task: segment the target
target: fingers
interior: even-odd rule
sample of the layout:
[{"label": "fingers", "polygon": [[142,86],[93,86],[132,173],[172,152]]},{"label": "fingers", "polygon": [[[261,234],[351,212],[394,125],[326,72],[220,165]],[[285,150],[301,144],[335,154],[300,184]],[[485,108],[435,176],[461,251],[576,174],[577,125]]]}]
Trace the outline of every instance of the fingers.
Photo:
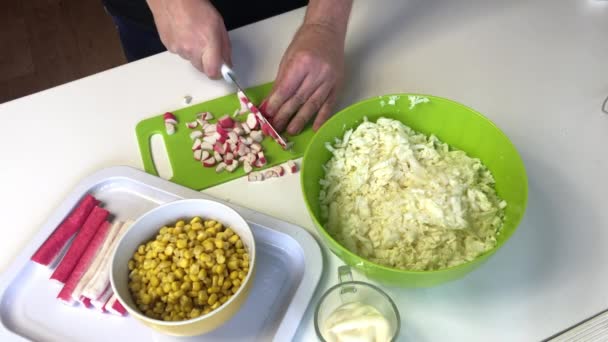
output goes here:
[{"label": "fingers", "polygon": [[319,86],[320,80],[317,80],[313,75],[308,75],[301,84],[299,88],[295,91],[293,95],[284,102],[273,117],[273,124],[278,131],[283,131],[289,122],[291,118],[309,99]]},{"label": "fingers", "polygon": [[325,102],[318,111],[317,116],[313,124],[313,130],[316,131],[334,114],[333,110],[335,105],[336,99],[336,93],[334,89],[330,93]]},{"label": "fingers", "polygon": [[229,65],[230,66],[232,66],[231,51],[231,42],[227,31],[225,30],[226,29],[222,30],[222,51],[223,61]]},{"label": "fingers", "polygon": [[331,86],[326,83],[318,87],[306,102],[299,109],[296,115],[291,120],[287,128],[287,132],[292,135],[297,135],[315,115],[330,96],[331,92]]},{"label": "fingers", "polygon": [[223,57],[222,50],[222,44],[221,37],[215,36],[209,40],[208,45],[204,49],[202,53],[201,59],[203,68],[203,72],[211,79],[219,79],[220,75],[220,70],[222,62]]},{"label": "fingers", "polygon": [[180,56],[185,59],[189,60],[194,67],[201,72],[204,72],[203,61],[203,60],[199,55],[198,51],[193,51],[187,56]]},{"label": "fingers", "polygon": [[267,115],[274,117],[285,102],[293,96],[303,82],[307,74],[306,69],[295,67],[290,68],[289,63],[285,65],[288,71],[284,71],[285,69],[281,68],[278,75],[270,95],[266,103],[265,110]]}]

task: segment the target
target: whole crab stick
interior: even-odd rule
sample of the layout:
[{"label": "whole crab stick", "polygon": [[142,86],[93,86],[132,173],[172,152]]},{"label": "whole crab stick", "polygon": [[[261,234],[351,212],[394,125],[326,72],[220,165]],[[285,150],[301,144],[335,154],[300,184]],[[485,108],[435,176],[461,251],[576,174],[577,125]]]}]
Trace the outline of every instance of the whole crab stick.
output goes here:
[{"label": "whole crab stick", "polygon": [[71,304],[73,303],[72,293],[90,265],[103,244],[108,234],[110,226],[109,222],[105,221],[101,225],[88,245],[85,251],[78,261],[78,262],[68,278],[65,284],[57,297],[64,302]]},{"label": "whole crab stick", "polygon": [[81,227],[93,209],[99,202],[92,196],[87,194],[70,214],[53,232],[31,257],[31,260],[39,264],[46,266],[51,265],[71,238]]},{"label": "whole crab stick", "polygon": [[79,260],[84,253],[93,237],[102,224],[107,218],[109,214],[108,211],[98,206],[95,206],[84,223],[82,227],[76,236],[67,252],[53,273],[51,279],[56,280],[62,283],[65,283],[76,266]]},{"label": "whole crab stick", "polygon": [[91,300],[93,307],[100,311],[104,313],[108,311],[105,309],[105,305],[109,299],[110,299],[113,294],[113,292],[111,286],[109,286],[100,298]]},{"label": "whole crab stick", "polygon": [[94,300],[99,299],[104,293],[110,283],[110,264],[114,247],[119,241],[121,236],[126,232],[133,222],[131,221],[126,221],[123,225],[111,248],[104,253],[103,258],[98,268],[93,276],[84,288],[81,295],[90,298]]},{"label": "whole crab stick", "polygon": [[105,309],[106,310],[115,315],[121,316],[125,316],[128,312],[126,310],[118,300],[115,294],[113,294],[108,301],[104,307]]},{"label": "whole crab stick", "polygon": [[[113,248],[123,227],[123,222],[119,221],[115,221],[112,225],[108,234],[102,246],[89,267],[78,283],[72,294],[72,299],[76,301],[80,298],[84,289],[90,280],[95,276],[104,260],[105,255]],[[92,304],[95,305],[96,298],[93,298]],[[105,304],[105,302],[101,305]]]}]

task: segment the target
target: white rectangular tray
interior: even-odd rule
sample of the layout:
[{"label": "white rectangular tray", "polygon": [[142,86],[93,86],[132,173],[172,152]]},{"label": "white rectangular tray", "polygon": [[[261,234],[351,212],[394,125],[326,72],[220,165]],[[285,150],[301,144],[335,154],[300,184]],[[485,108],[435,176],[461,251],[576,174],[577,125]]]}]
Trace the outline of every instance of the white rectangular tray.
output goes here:
[{"label": "white rectangular tray", "polygon": [[209,334],[190,338],[177,338],[156,334],[129,317],[119,317],[79,307],[69,307],[59,302],[56,297],[60,287],[49,281],[50,271],[30,261],[30,256],[80,200],[85,193],[90,193],[100,200],[117,220],[135,219],[147,211],[163,203],[185,198],[205,198],[218,201],[208,196],[128,167],[114,167],[99,171],[83,180],[55,211],[35,237],[4,274],[0,275],[0,341],[18,341],[23,340],[48,341],[217,341],[287,341],[292,339],[307,308],[321,277],[323,262],[320,247],[314,238],[304,229],[251,210],[226,203],[240,213],[251,225],[258,247],[258,268],[251,293],[239,313],[223,326]]}]

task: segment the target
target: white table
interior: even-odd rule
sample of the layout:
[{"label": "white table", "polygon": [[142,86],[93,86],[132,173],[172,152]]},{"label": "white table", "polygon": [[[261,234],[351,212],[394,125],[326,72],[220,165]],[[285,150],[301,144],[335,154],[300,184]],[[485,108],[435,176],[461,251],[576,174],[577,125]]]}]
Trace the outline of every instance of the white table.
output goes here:
[{"label": "white table", "polygon": [[[451,98],[484,113],[510,137],[522,155],[528,171],[530,192],[528,211],[517,233],[488,263],[462,280],[429,289],[387,289],[398,303],[403,319],[403,338],[410,341],[541,340],[608,307],[608,248],[608,211],[606,205],[608,186],[608,115],[600,113],[601,102],[608,93],[608,3],[594,0],[437,1],[361,0],[355,4],[347,43],[349,76],[340,107],[368,97],[395,92],[421,92]],[[0,105],[0,119],[3,129],[0,135],[0,175],[2,231],[0,242],[0,270],[5,268],[74,185],[85,176],[101,168],[118,164],[142,168],[133,129],[138,121],[156,113],[181,107],[182,96],[190,93],[198,103],[232,91],[222,83],[209,81],[176,56],[165,53],[8,103]],[[282,54],[304,13],[300,9],[232,32],[235,65],[248,86],[272,80]],[[260,198],[260,187],[249,187],[242,179],[205,191],[315,231],[303,204],[297,176],[290,176],[264,185],[265,198]],[[336,281],[335,269],[340,262],[331,254],[325,263],[326,273],[317,295]],[[311,305],[298,333],[297,340],[314,340]]]}]

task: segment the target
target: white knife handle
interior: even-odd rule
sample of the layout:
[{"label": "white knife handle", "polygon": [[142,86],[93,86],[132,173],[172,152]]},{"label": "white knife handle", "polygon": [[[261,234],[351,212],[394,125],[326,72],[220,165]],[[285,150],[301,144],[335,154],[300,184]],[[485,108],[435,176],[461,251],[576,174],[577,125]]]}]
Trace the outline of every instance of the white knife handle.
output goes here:
[{"label": "white knife handle", "polygon": [[227,64],[223,63],[220,70],[223,78],[225,80],[229,83],[233,84],[234,83],[233,80],[236,80],[236,77],[234,73],[230,67]]}]

